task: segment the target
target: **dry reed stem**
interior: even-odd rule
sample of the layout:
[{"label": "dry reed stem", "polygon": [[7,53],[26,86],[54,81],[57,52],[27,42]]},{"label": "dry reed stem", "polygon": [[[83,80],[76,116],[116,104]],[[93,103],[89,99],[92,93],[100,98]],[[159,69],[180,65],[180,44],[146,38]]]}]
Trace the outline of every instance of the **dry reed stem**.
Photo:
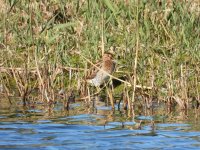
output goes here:
[{"label": "dry reed stem", "polygon": [[163,23],[161,19],[160,21],[160,25],[161,24],[166,34],[170,39],[172,42],[173,40],[173,39],[170,35],[166,29],[166,28]]},{"label": "dry reed stem", "polygon": [[[125,86],[126,91],[125,89],[127,99],[128,105],[129,110],[131,110],[131,102],[129,94],[127,88]],[[132,109],[132,111],[133,111],[133,110]]]},{"label": "dry reed stem", "polygon": [[[89,99],[94,96],[100,93],[107,85],[105,85],[101,88],[99,88],[99,90],[93,94],[91,96],[90,92],[86,94],[88,94],[88,96],[80,98],[77,100],[82,100]],[[89,87],[87,87],[87,91],[89,91]]]},{"label": "dry reed stem", "polygon": [[88,94],[87,98],[84,99],[88,99],[89,102],[91,102],[91,96],[89,87],[87,87],[87,94]]},{"label": "dry reed stem", "polygon": [[6,94],[4,94],[6,98],[9,102],[11,105],[12,103],[12,102],[10,98],[10,96],[13,96],[10,92],[6,85],[7,84],[3,81],[5,80],[0,79],[2,80],[2,83],[3,87],[2,85],[3,91],[1,92],[6,91],[4,93]]},{"label": "dry reed stem", "polygon": [[[136,44],[135,59],[133,69],[134,73],[133,86],[132,98],[132,102],[131,106],[132,104],[131,110],[133,110],[133,106],[135,101],[135,92],[136,88],[137,76],[137,64],[138,58],[139,44],[139,25],[138,14],[139,16],[138,12],[139,14],[138,5],[137,7],[137,14],[136,18],[137,24],[136,22],[137,26],[136,39]],[[140,1],[137,1],[137,5],[139,2]]]},{"label": "dry reed stem", "polygon": [[[12,66],[11,69],[14,79],[16,83],[17,88],[21,96],[22,94],[22,89],[23,85],[20,84],[22,83],[19,83],[17,78],[16,75],[15,71],[12,69]],[[10,65],[11,65],[11,64],[10,63]]]},{"label": "dry reed stem", "polygon": [[104,53],[104,13],[102,13],[102,23],[101,27],[102,25],[102,30],[101,41],[102,55],[103,57]]},{"label": "dry reed stem", "polygon": [[[110,77],[119,81],[130,87],[132,86],[131,83],[128,82],[118,78],[110,74],[103,70],[93,63],[88,59],[82,55],[78,53],[76,53],[82,57],[93,66],[99,70],[100,70],[106,74]],[[145,89],[149,89],[150,91],[153,87],[139,85],[135,85],[136,88]]]},{"label": "dry reed stem", "polygon": [[186,102],[179,97],[177,96],[172,96],[172,97],[178,104],[181,109],[187,109],[188,105]]},{"label": "dry reed stem", "polygon": [[36,71],[39,78],[39,83],[38,81],[39,85],[39,89],[42,95],[42,101],[45,99],[43,99],[45,95],[47,99],[48,100],[47,94],[46,96],[45,94],[47,93],[43,93],[47,91],[44,91],[45,86],[44,85],[43,79],[42,79],[38,64],[38,62],[36,52],[35,53],[35,57]]},{"label": "dry reed stem", "polygon": [[[0,64],[0,72],[0,73],[4,73],[11,70],[12,72],[12,70],[20,72],[22,72],[26,69],[24,68],[15,67],[17,68],[8,67],[5,67],[1,66],[2,65],[4,64]],[[59,72],[64,69],[64,70],[71,71],[69,70],[78,71],[84,71],[85,69],[84,68],[80,68],[68,67],[58,67],[58,70],[57,71]],[[33,67],[28,69],[31,70],[29,72],[33,73],[37,73],[37,67]]]},{"label": "dry reed stem", "polygon": [[113,109],[115,108],[114,105],[114,101],[112,92],[110,88],[106,86],[106,89],[110,102]]}]

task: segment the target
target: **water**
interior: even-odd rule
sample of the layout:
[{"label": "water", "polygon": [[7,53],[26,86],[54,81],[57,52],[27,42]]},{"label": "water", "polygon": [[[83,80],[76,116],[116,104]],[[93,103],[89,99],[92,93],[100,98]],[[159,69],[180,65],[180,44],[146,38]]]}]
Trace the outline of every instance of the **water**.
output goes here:
[{"label": "water", "polygon": [[[153,114],[152,111],[140,112],[138,116],[136,111],[136,116],[132,118],[122,111],[112,111],[108,106],[98,106],[97,109],[87,108],[84,104],[79,103],[70,105],[70,111],[63,110],[62,104],[58,104],[52,109],[42,106],[25,109],[19,106],[5,107],[0,107],[0,149],[24,150],[45,149],[49,150],[84,149],[101,149],[105,150],[110,149],[169,149],[182,149],[180,150],[189,149],[200,149],[200,137],[199,116],[195,117],[193,110],[187,114],[190,117],[186,117],[184,113],[178,112],[168,113],[163,110],[156,109]],[[141,121],[141,129],[139,129],[139,124]]]}]

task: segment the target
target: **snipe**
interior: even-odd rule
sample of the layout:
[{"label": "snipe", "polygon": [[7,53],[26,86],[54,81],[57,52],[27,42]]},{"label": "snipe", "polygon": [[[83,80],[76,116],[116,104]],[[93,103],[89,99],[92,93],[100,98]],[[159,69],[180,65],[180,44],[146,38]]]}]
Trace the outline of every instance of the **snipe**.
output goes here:
[{"label": "snipe", "polygon": [[95,65],[98,67],[95,67],[95,68],[91,74],[92,75],[87,76],[86,78],[87,82],[91,84],[93,86],[98,87],[102,85],[104,83],[108,81],[110,77],[109,74],[112,74],[114,72],[115,68],[115,64],[116,64],[114,60],[113,59],[113,54],[108,52],[104,53],[104,54],[102,58],[102,62],[101,62]]}]

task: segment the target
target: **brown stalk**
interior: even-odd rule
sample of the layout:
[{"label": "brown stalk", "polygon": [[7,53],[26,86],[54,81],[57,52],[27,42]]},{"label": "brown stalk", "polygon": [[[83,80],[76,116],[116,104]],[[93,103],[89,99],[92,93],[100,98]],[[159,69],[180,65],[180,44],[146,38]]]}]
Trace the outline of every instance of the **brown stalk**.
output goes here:
[{"label": "brown stalk", "polygon": [[41,97],[42,95],[41,100],[44,101],[44,97],[45,95],[48,100],[48,98],[44,89],[45,89],[44,83],[42,78],[41,74],[38,64],[37,60],[38,62],[37,58],[36,53],[35,51],[35,58],[36,70],[38,78],[36,79],[38,79],[39,89],[41,93]]},{"label": "brown stalk", "polygon": [[[17,88],[21,96],[22,95],[22,87],[24,86],[18,81],[18,78],[16,77],[16,74],[15,71],[13,69],[10,70],[12,71],[12,74],[16,83]],[[11,65],[11,64],[10,64]],[[12,68],[12,67],[11,68]]]},{"label": "brown stalk", "polygon": [[[8,100],[11,105],[12,103],[12,102],[10,98],[10,94],[11,95],[8,88],[7,88],[6,84],[3,79],[1,79],[3,84],[3,89],[5,92],[5,96],[7,100]],[[9,83],[8,81],[7,83]]]},{"label": "brown stalk", "polygon": [[[16,67],[14,68],[10,67],[6,67],[0,66],[0,71],[1,73],[6,72],[11,70],[12,72],[12,70],[20,72],[22,72],[26,69],[24,68]],[[71,71],[69,70],[78,71],[84,71],[85,69],[84,68],[80,68],[68,67],[56,67],[58,68],[58,72],[62,72],[60,71],[62,70]],[[34,73],[38,72],[37,71],[37,67],[31,67],[33,68],[29,68],[29,72]]]},{"label": "brown stalk", "polygon": [[167,101],[168,105],[168,109],[171,110],[173,102],[173,100],[172,96],[174,95],[173,80],[173,75],[171,74],[174,74],[170,72],[170,69],[168,69],[168,75],[166,76],[170,76],[168,78],[169,83],[168,81],[167,84],[168,94],[167,92],[168,96]]},{"label": "brown stalk", "polygon": [[187,109],[187,105],[188,106],[184,99],[182,99],[178,96],[173,96],[172,98],[175,100],[181,109]]},{"label": "brown stalk", "polygon": [[130,99],[129,93],[126,87],[126,91],[125,89],[126,93],[126,94],[128,105],[128,107],[130,111],[133,111],[132,107],[132,103]]},{"label": "brown stalk", "polygon": [[102,52],[102,57],[104,54],[104,12],[102,12],[102,22],[101,26],[102,30],[101,41],[101,46],[102,50],[101,48]]},{"label": "brown stalk", "polygon": [[87,96],[79,98],[80,99],[76,99],[79,101],[80,100],[92,99],[90,98],[98,94],[103,90],[106,85],[105,86],[101,88],[100,87],[98,91],[92,94],[90,94],[90,91],[88,95],[89,86],[86,86],[87,92]]},{"label": "brown stalk", "polygon": [[168,32],[165,26],[164,25],[162,20],[160,20],[160,23],[162,26],[166,35],[169,37],[172,42],[173,40],[173,39]]},{"label": "brown stalk", "polygon": [[181,96],[183,100],[184,98],[185,102],[185,104],[186,102],[188,107],[188,97],[187,92],[188,94],[187,89],[187,83],[186,78],[183,71],[183,67],[181,64],[181,82],[180,80],[181,84],[180,82],[181,89],[180,87],[181,91]]},{"label": "brown stalk", "polygon": [[114,101],[112,91],[109,87],[106,86],[106,89],[109,100],[113,109],[114,109]]},{"label": "brown stalk", "polygon": [[[88,59],[82,55],[80,56],[82,57],[93,66],[99,70],[100,70],[106,74],[113,79],[115,79],[125,84],[130,87],[131,87],[132,84],[128,82],[114,76],[110,74],[103,70],[93,63]],[[152,89],[152,87],[145,86],[139,85],[135,85],[135,88],[146,89]],[[77,53],[77,54],[81,55],[78,53]]]},{"label": "brown stalk", "polygon": [[[137,23],[136,41],[136,46],[135,55],[135,59],[133,69],[133,74],[134,76],[133,83],[132,87],[133,85],[132,99],[131,98],[132,104],[131,102],[132,107],[131,105],[131,110],[133,110],[133,106],[135,101],[135,94],[136,88],[137,70],[138,57],[139,45],[139,25],[138,14],[139,16],[138,12],[139,14],[138,5],[137,8],[137,20],[136,18],[137,22],[136,25]],[[137,1],[137,5],[139,2],[140,1]]]},{"label": "brown stalk", "polygon": [[198,85],[199,85],[198,81],[198,77],[196,77],[195,80],[196,87],[197,97],[196,98],[198,103],[200,103],[200,95]]}]

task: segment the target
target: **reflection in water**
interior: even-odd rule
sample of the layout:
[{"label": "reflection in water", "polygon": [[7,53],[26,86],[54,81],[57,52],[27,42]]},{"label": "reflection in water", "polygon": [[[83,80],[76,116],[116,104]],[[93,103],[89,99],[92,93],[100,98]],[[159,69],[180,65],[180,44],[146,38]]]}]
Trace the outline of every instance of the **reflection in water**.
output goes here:
[{"label": "reflection in water", "polygon": [[40,148],[49,149],[123,149],[146,149],[144,148],[153,149],[197,149],[200,145],[200,130],[198,117],[193,117],[195,112],[183,112],[179,111],[169,112],[163,107],[153,109],[140,110],[135,110],[136,115],[134,118],[130,117],[129,112],[122,110],[112,110],[112,108],[102,103],[98,104],[95,109],[91,107],[87,106],[82,103],[75,103],[70,105],[69,111],[65,110],[62,105],[58,103],[53,106],[49,107],[39,104],[36,106],[25,107],[17,106],[0,105],[0,136],[3,137],[0,141],[0,149],[36,149]]}]

